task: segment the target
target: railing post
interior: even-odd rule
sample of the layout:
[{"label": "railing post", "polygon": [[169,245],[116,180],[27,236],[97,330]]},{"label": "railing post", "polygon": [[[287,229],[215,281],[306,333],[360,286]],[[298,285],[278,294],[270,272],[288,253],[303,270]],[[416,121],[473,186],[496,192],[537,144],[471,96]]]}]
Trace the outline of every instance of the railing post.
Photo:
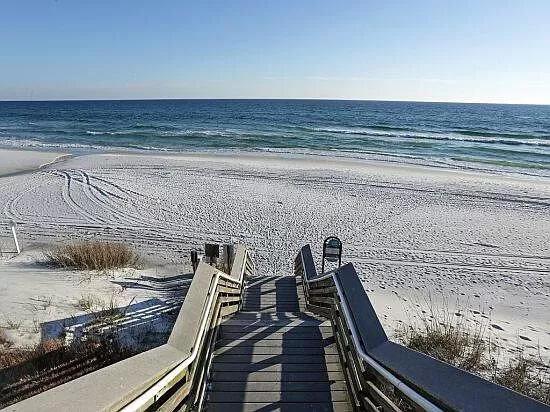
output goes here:
[{"label": "railing post", "polygon": [[12,232],[17,254],[20,254],[21,252],[20,246],[18,240],[16,232],[16,225],[14,221],[10,221],[11,230]]},{"label": "railing post", "polygon": [[193,274],[195,274],[199,264],[199,261],[198,252],[194,250],[192,250],[191,253],[191,262],[192,266]]}]

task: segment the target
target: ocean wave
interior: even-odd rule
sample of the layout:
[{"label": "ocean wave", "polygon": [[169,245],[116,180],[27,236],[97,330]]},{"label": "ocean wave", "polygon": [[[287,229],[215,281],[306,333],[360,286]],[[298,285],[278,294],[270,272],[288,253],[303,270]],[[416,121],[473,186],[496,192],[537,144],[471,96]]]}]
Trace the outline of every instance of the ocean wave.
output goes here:
[{"label": "ocean wave", "polygon": [[523,145],[532,146],[543,146],[550,147],[550,140],[534,139],[523,139],[501,138],[491,137],[479,138],[475,138],[457,135],[443,135],[429,138],[436,140],[459,141],[474,143],[489,144],[514,145],[513,146]]},{"label": "ocean wave", "polygon": [[477,137],[489,137],[507,139],[544,139],[549,138],[550,140],[550,135],[546,134],[542,132],[535,134],[512,133],[502,132],[481,131],[462,128],[463,129],[457,130],[450,130],[451,133],[457,133],[463,135]]},{"label": "ocean wave", "polygon": [[184,137],[192,139],[209,138],[224,138],[247,139],[251,140],[255,138],[265,139],[266,138],[297,138],[300,136],[293,136],[283,132],[271,133],[273,132],[257,131],[233,130],[232,129],[220,130],[201,130],[193,129],[171,130],[160,130],[148,131],[127,129],[129,130],[109,131],[86,130],[85,134],[93,136],[118,136],[123,135],[128,136],[135,135],[136,137],[157,138],[171,138]]},{"label": "ocean wave", "polygon": [[7,139],[2,139],[0,142],[0,146],[12,148],[21,148],[44,149],[51,149],[62,150],[66,149],[103,150],[108,148],[104,146],[81,143],[68,143],[50,142],[46,142],[38,140],[30,139],[9,138]]},{"label": "ocean wave", "polygon": [[99,131],[87,130],[85,133],[88,135],[130,135],[140,133],[133,130],[113,131]]},{"label": "ocean wave", "polygon": [[160,130],[151,130],[149,128],[144,127],[138,130],[133,129],[113,131],[104,131],[88,130],[84,133],[88,134],[86,135],[99,136],[134,135],[139,135],[141,136],[145,134],[149,137],[169,137],[192,136],[215,136],[230,137],[231,135],[223,131],[213,130],[193,130],[189,129],[181,130],[170,130],[166,131]]},{"label": "ocean wave", "polygon": [[397,131],[393,133],[384,132],[368,128],[353,129],[345,128],[322,127],[320,128],[311,128],[312,131],[344,134],[374,137],[403,138],[408,139],[429,139],[433,140],[467,142],[471,143],[490,144],[543,146],[550,147],[550,139],[547,140],[542,137],[531,137],[515,138],[507,137],[513,135],[502,134],[501,137],[493,136],[489,133],[473,132],[469,135],[463,132],[456,132],[449,134],[430,132],[404,131]]}]

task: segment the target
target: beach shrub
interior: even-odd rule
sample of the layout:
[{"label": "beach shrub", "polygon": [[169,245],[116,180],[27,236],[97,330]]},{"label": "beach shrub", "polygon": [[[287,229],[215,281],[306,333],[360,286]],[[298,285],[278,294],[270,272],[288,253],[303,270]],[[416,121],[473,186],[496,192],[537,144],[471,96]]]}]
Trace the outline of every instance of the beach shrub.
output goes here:
[{"label": "beach shrub", "polygon": [[108,339],[99,339],[89,340],[68,346],[64,344],[62,340],[55,339],[45,341],[33,347],[19,348],[0,348],[0,387],[0,409],[29,397],[126,358],[135,354],[136,352],[122,347],[115,341]]},{"label": "beach shrub", "polygon": [[430,315],[421,315],[419,324],[402,327],[396,331],[397,338],[406,346],[417,351],[424,353],[457,367],[473,372],[485,371],[490,367],[489,350],[489,344],[485,338],[485,326],[481,325],[474,328],[466,324],[463,317],[458,313],[453,316],[447,312],[436,313],[432,310]]},{"label": "beach shrub", "polygon": [[2,328],[0,328],[0,348],[10,347],[12,343],[11,342],[8,338],[6,333],[4,329]]},{"label": "beach shrub", "polygon": [[58,246],[51,251],[45,253],[48,262],[57,266],[83,270],[104,270],[135,266],[138,260],[138,256],[130,246],[122,243],[92,241],[94,242],[81,242]]},{"label": "beach shrub", "polygon": [[550,405],[550,366],[540,360],[528,359],[524,357],[521,351],[515,357],[511,359],[504,366],[495,369],[492,380],[501,385],[531,397],[549,405]]},{"label": "beach shrub", "polygon": [[429,312],[424,312],[419,316],[420,322],[403,326],[396,330],[395,336],[398,341],[405,346],[462,369],[476,374],[484,378],[544,403],[550,404],[550,366],[541,359],[526,359],[522,350],[518,350],[505,363],[499,362],[498,357],[487,331],[486,325],[468,326],[464,320],[461,312],[454,312],[444,309],[439,312],[430,308]]}]

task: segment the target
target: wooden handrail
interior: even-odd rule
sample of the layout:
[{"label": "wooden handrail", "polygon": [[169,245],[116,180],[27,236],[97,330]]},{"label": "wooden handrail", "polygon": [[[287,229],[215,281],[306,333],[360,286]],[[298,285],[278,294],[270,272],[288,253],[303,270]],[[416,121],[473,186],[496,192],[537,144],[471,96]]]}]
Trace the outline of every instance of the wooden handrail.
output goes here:
[{"label": "wooden handrail", "polygon": [[200,395],[204,386],[204,379],[217,331],[217,326],[222,318],[239,310],[242,299],[242,287],[244,278],[252,273],[254,266],[250,253],[244,246],[238,245],[236,250],[231,273],[226,274],[204,263],[200,263],[186,296],[167,344],[158,347],[86,375],[15,404],[5,409],[7,411],[45,411],[76,410],[80,412],[95,411],[140,411],[150,408],[168,410],[185,407],[189,408],[201,401]]},{"label": "wooden handrail", "polygon": [[335,333],[339,353],[346,375],[350,395],[356,410],[389,411],[401,411],[404,404],[407,409],[438,411],[447,410],[485,411],[490,410],[523,411],[548,411],[549,407],[539,402],[423,354],[389,341],[376,313],[352,264],[345,265],[330,273],[317,275],[309,245],[305,245],[295,259],[295,275],[303,277],[307,309],[331,319]]}]

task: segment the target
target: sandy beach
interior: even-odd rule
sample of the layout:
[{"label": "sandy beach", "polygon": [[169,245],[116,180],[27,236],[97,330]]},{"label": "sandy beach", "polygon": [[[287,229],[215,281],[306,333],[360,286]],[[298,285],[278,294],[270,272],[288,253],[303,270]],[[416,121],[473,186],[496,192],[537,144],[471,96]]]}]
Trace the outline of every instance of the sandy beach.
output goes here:
[{"label": "sandy beach", "polygon": [[[523,346],[529,353],[550,357],[550,180],[543,178],[493,174],[313,156],[290,156],[239,154],[91,154],[69,158],[38,168],[57,159],[62,154],[0,150],[0,175],[1,239],[9,243],[8,220],[16,220],[22,245],[26,251],[37,251],[56,243],[79,239],[123,240],[135,246],[149,267],[172,267],[187,263],[190,250],[208,242],[242,242],[255,250],[258,267],[265,274],[290,274],[294,255],[302,244],[311,243],[318,260],[323,237],[337,234],[344,242],[344,261],[354,263],[383,322],[390,332],[402,322],[413,322],[431,299],[433,306],[445,305],[472,324],[485,324],[504,352]],[[72,314],[57,286],[36,287],[46,274],[26,269],[27,281],[15,281],[30,258],[0,258],[0,317],[33,319],[26,299],[52,296],[52,307],[62,307],[40,314],[39,322],[49,322]],[[107,279],[90,288],[113,290]],[[134,291],[125,289],[123,302],[132,302]],[[11,174],[32,168],[38,169],[31,173]],[[180,273],[171,269],[166,275]],[[140,295],[138,301],[151,297]]]},{"label": "sandy beach", "polygon": [[55,162],[67,156],[67,153],[51,152],[46,152],[23,150],[14,150],[0,149],[0,177],[34,170],[45,166]]}]

